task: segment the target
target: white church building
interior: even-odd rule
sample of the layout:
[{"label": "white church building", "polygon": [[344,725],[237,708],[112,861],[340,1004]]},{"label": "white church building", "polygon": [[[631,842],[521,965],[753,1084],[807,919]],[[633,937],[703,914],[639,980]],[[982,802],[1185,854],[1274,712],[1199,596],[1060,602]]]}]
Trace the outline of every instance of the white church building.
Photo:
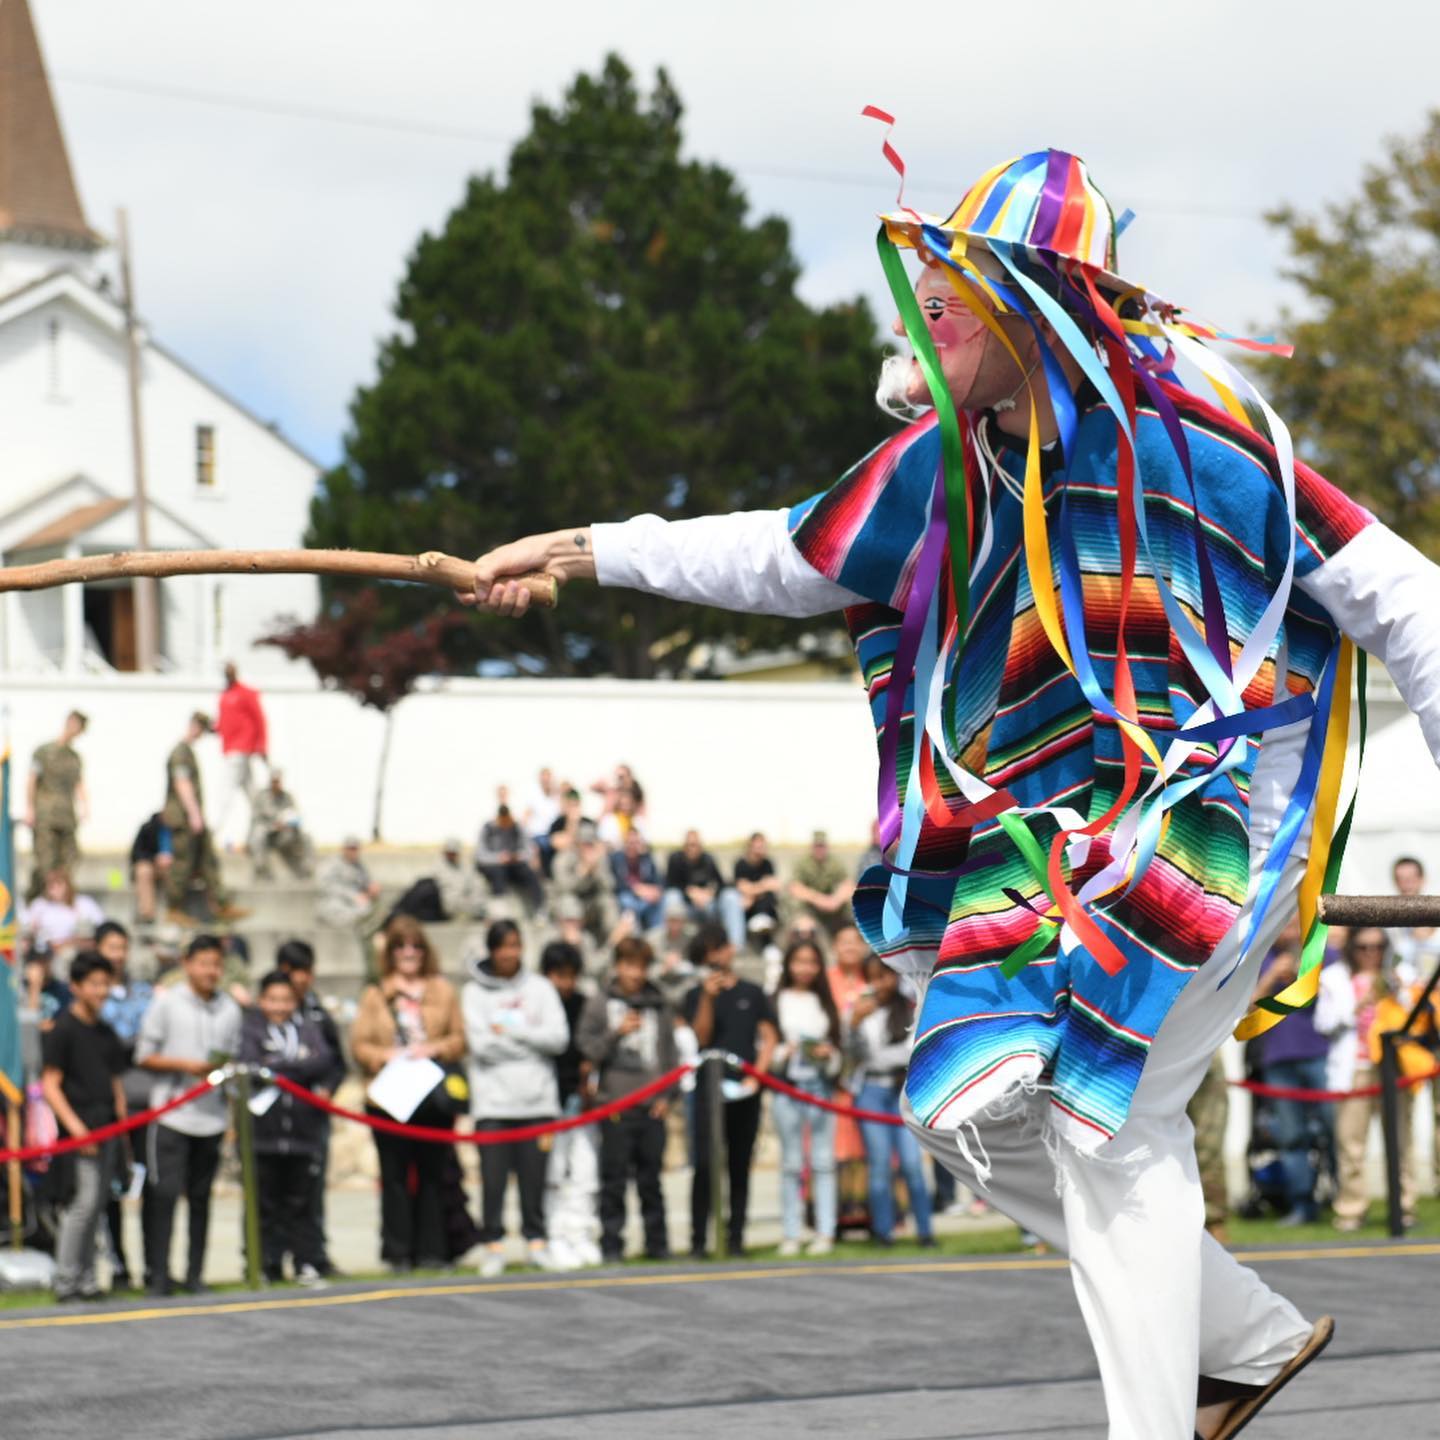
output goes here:
[{"label": "white church building", "polygon": [[[0,565],[11,566],[139,548],[127,361],[127,339],[113,253],[82,208],[26,0],[11,0],[0,9],[0,317]],[[300,545],[319,469],[317,462],[172,352],[140,324],[140,400],[150,549],[282,548]],[[297,670],[273,647],[250,648],[282,618],[313,619],[318,603],[318,582],[306,576],[176,578],[159,582],[157,669],[175,676],[213,677],[223,660],[234,658],[248,674]],[[99,676],[136,669],[135,607],[131,581],[121,581],[0,595],[0,675]]]}]

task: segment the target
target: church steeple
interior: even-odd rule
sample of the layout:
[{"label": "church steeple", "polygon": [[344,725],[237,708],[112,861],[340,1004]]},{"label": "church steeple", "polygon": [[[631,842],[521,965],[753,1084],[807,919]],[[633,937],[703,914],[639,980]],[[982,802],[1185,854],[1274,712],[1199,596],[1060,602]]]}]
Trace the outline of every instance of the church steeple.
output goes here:
[{"label": "church steeple", "polygon": [[98,247],[101,239],[87,224],[72,173],[56,109],[27,0],[0,0],[0,240],[37,248],[91,251]]}]

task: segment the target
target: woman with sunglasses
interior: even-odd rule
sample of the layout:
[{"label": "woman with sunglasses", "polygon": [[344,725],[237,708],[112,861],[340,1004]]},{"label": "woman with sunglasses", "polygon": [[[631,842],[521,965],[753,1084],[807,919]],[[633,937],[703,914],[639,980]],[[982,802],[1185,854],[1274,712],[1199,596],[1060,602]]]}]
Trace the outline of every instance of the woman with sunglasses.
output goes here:
[{"label": "woman with sunglasses", "polygon": [[[355,1060],[369,1081],[394,1058],[403,1055],[433,1059],[438,1065],[455,1065],[465,1054],[464,1026],[455,988],[439,974],[438,957],[417,920],[401,914],[385,928],[379,980],[364,991],[350,1037]],[[381,1173],[381,1256],[393,1271],[447,1267],[450,1249],[445,1235],[444,1192],[447,1156],[454,1147],[378,1132],[374,1132]],[[448,1109],[427,1098],[408,1120],[417,1125],[451,1129],[455,1120]],[[384,1114],[368,1104],[369,1113]]]},{"label": "woman with sunglasses", "polygon": [[[1358,1091],[1379,1083],[1378,1032],[1383,1011],[1398,1010],[1409,987],[1390,967],[1388,938],[1384,929],[1367,927],[1351,930],[1345,943],[1345,967],[1326,967],[1342,971],[1336,983],[1324,976],[1316,1010],[1316,1028],[1332,1037],[1326,1082],[1332,1090]],[[1379,1112],[1379,1097],[1366,1095],[1338,1101],[1335,1120],[1339,1192],[1333,1206],[1335,1228],[1349,1233],[1362,1227],[1370,1201],[1366,1177],[1366,1159],[1372,1120]],[[1404,1086],[1399,1093],[1401,1204],[1406,1227],[1414,1223],[1416,1195],[1412,1151],[1412,1089]]]}]

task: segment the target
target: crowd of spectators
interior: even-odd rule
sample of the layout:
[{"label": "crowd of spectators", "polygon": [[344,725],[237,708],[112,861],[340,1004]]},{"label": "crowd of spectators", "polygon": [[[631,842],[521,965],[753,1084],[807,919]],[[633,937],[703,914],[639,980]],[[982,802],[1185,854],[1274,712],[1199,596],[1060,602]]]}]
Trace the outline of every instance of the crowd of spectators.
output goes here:
[{"label": "crowd of spectators", "polygon": [[[358,836],[320,866],[278,772],[261,773],[267,741],[262,707],[231,670],[220,708],[228,784],[215,829],[244,836],[242,798],[251,806],[248,843],[221,846],[208,827],[194,748],[215,728],[197,712],[167,759],[164,802],[141,826],[132,855],[133,924],[148,939],[170,925],[172,963],[153,983],[130,974],[131,933],[71,885],[75,824],[49,848],[64,856],[21,914],[29,1020],[44,1044],[35,1068],[59,1134],[83,1135],[129,1113],[168,1103],[228,1058],[255,1063],[326,1099],[356,1073],[374,1116],[390,1118],[371,1089],[396,1062],[432,1061],[441,1079],[403,1118],[416,1126],[520,1131],[522,1139],[479,1148],[479,1197],[469,1198],[456,1148],[375,1130],[382,1261],[397,1271],[450,1266],[469,1254],[487,1275],[504,1268],[506,1191],[514,1177],[524,1249],[535,1266],[565,1268],[619,1258],[624,1248],[628,1188],[635,1187],[647,1256],[672,1253],[660,1175],[673,1137],[692,1169],[691,1226],[682,1248],[704,1249],[710,1220],[713,1115],[721,1116],[728,1187],[726,1248],[742,1250],[762,1100],[758,1082],[737,1070],[720,1077],[717,1102],[708,1070],[597,1127],[577,1128],[543,1142],[523,1136],[528,1126],[624,1098],[712,1046],[773,1071],[797,1087],[831,1100],[866,1053],[857,1021],[870,1001],[865,946],[848,915],[853,878],[819,833],[791,876],[783,877],[759,832],[731,867],[722,866],[693,829],[673,852],[657,858],[647,840],[645,792],[627,766],[584,790],[544,770],[517,806],[503,788],[469,859],[457,838],[395,898],[371,877]],[[56,1291],[65,1300],[96,1294],[95,1235],[105,1235],[116,1285],[203,1290],[209,1207],[231,1118],[215,1090],[128,1137],[55,1162],[46,1184],[65,1219]],[[323,1204],[331,1121],[288,1091],[267,1089],[253,1105],[264,1275],[318,1285],[335,1272],[327,1251]],[[241,927],[199,925],[243,918],[219,875],[221,849],[248,850],[257,885],[273,878],[277,860],[299,879],[314,874],[315,925],[357,936],[370,974],[345,1035],[317,995],[312,947],[299,937],[283,942],[270,964],[252,965]],[[841,1221],[865,1223],[890,1152],[865,1179],[864,1142],[856,1125],[782,1096],[774,1112],[782,1159],[785,1252],[798,1248],[805,1215],[813,1219],[812,1253],[830,1249]],[[31,771],[48,817],[83,794],[80,761],[49,755]],[[484,929],[455,984],[446,974],[426,926],[457,920]],[[125,1254],[121,1195],[139,1196],[143,1256]],[[189,1226],[174,1277],[169,1263],[177,1204],[183,1197]],[[922,1239],[930,1238],[928,1196],[909,1200]],[[850,1204],[841,1206],[836,1173],[850,1167]],[[86,723],[75,715],[57,744],[72,745]]]},{"label": "crowd of spectators", "polygon": [[[206,819],[194,747],[212,726],[197,712],[166,762],[164,804],[142,824],[132,853],[133,917],[145,935],[163,917],[185,926],[174,964],[151,981],[131,974],[129,930],[72,885],[85,783],[73,745],[87,722],[77,713],[35,759],[26,800],[38,861],[20,924],[36,1093],[36,1133],[83,1136],[129,1113],[167,1103],[230,1058],[259,1065],[326,1100],[357,1074],[371,1115],[441,1130],[515,1131],[516,1138],[479,1147],[479,1197],[471,1197],[457,1148],[375,1129],[381,1261],[397,1272],[475,1263],[485,1276],[506,1268],[507,1190],[515,1181],[523,1252],[534,1267],[563,1270],[622,1257],[633,1184],[646,1256],[705,1250],[711,1222],[713,1156],[724,1156],[728,1252],[743,1252],[764,1094],[744,1069],[709,1067],[605,1122],[537,1140],[533,1126],[620,1100],[713,1049],[780,1077],[790,1089],[768,1104],[779,1153],[781,1255],[829,1254],[843,1230],[861,1225],[886,1245],[907,1216],[915,1241],[933,1245],[936,1208],[966,1209],[949,1176],[932,1176],[907,1129],[837,1114],[807,1099],[898,1117],[914,1014],[914,992],[867,949],[848,910],[855,877],[820,832],[787,876],[758,831],[726,868],[693,828],[667,857],[651,851],[644,790],[627,766],[584,790],[543,769],[518,805],[502,788],[468,859],[457,837],[397,895],[386,896],[353,836],[321,867],[278,772],[257,773],[267,745],[262,709],[231,672],[219,713],[232,732],[224,822],[234,830],[242,794],[252,810],[243,845],[263,886],[280,860],[295,878],[313,877],[316,927],[354,935],[368,976],[347,1033],[320,998],[312,946],[297,935],[253,968]],[[39,1180],[59,1210],[54,1288],[63,1301],[97,1295],[97,1236],[110,1253],[113,1285],[203,1291],[210,1200],[232,1121],[223,1094],[213,1090],[119,1142],[81,1148]],[[1440,962],[1440,932],[1332,931],[1317,1003],[1251,1044],[1249,1071],[1271,1085],[1344,1090],[1374,1082],[1379,1034]],[[1256,1104],[1249,1205],[1269,1204],[1291,1225],[1312,1222],[1329,1206],[1339,1229],[1360,1226],[1368,1209],[1367,1152],[1375,1101],[1359,1097],[1338,1103],[1269,1100]],[[331,1119],[290,1092],[263,1086],[252,1105],[264,1275],[317,1286],[333,1275],[324,1216]],[[691,1170],[689,1235],[671,1237],[660,1178],[672,1140]],[[1301,937],[1292,929],[1267,956],[1257,995],[1277,994],[1299,971]],[[449,979],[429,926],[464,921],[476,940]],[[121,1226],[121,1196],[139,1197],[143,1254],[132,1269]],[[188,1228],[182,1278],[172,1277],[170,1258],[177,1203],[185,1199]],[[395,1078],[427,1076],[423,1095],[394,1110]],[[1424,871],[1408,856],[1395,865],[1401,892],[1421,890]],[[1402,1169],[1407,1217],[1417,1193],[1407,1146]],[[1225,1080],[1217,1068],[1212,1094],[1224,1135]],[[1228,1202],[1218,1139],[1218,1193],[1218,1229]]]},{"label": "crowd of spectators", "polygon": [[[1440,960],[1440,929],[1428,928],[1331,927],[1327,934],[1316,1004],[1292,1015],[1246,1045],[1246,1073],[1267,1086],[1290,1090],[1343,1094],[1379,1085],[1380,1033],[1400,1028]],[[1379,1096],[1353,1095],[1334,1101],[1280,1095],[1257,1098],[1248,1151],[1251,1184],[1244,1206],[1249,1214],[1275,1213],[1286,1227],[1312,1224],[1328,1215],[1335,1229],[1351,1233],[1363,1226],[1373,1202],[1370,1180]],[[1263,961],[1255,998],[1277,995],[1295,980],[1301,968],[1303,940],[1297,919],[1283,931]],[[1415,1224],[1418,1187],[1414,1176],[1412,1111],[1417,1099],[1414,1086],[1399,1090],[1401,1206],[1405,1226]],[[1413,1042],[1400,1046],[1401,1073],[1426,1076],[1437,1063],[1436,1017],[1440,1010],[1432,998],[1429,1017],[1422,1016]],[[1421,861],[1404,855],[1394,862],[1393,879],[1397,894],[1420,894],[1426,887]],[[1440,1084],[1433,1089],[1437,1150],[1440,1157]]]}]

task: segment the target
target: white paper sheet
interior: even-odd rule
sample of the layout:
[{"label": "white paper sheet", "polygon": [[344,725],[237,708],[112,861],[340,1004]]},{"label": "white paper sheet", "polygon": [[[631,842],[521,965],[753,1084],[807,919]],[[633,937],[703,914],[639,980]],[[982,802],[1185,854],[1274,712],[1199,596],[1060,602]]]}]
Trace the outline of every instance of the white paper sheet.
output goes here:
[{"label": "white paper sheet", "polygon": [[408,1121],[422,1102],[444,1079],[444,1069],[431,1059],[398,1056],[387,1063],[371,1082],[367,1090],[369,1100],[393,1118],[403,1123]]}]

